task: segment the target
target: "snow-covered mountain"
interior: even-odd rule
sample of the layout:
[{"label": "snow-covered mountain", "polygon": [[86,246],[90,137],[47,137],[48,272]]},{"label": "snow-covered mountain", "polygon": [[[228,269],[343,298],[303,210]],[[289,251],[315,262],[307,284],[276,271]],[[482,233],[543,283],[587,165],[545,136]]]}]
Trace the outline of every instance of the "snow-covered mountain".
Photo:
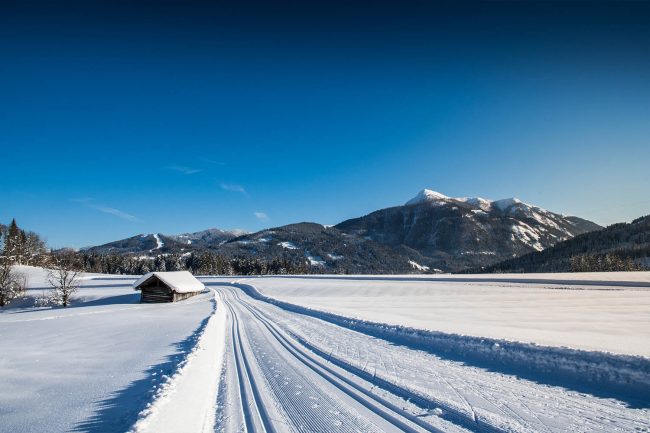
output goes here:
[{"label": "snow-covered mountain", "polygon": [[160,233],[146,234],[141,234],[128,238],[93,247],[84,248],[85,251],[100,254],[150,254],[173,253],[189,250],[195,250],[210,249],[238,236],[246,234],[244,230],[235,230],[227,231],[215,228],[211,228],[203,231],[173,235],[165,235]]},{"label": "snow-covered mountain", "polygon": [[539,207],[525,203],[515,198],[511,198],[494,201],[478,197],[452,198],[435,191],[424,189],[404,205],[376,211],[368,215],[343,222],[336,226],[339,230],[368,238],[389,246],[405,246],[410,247],[429,259],[428,266],[449,270],[458,270],[469,266],[478,267],[533,251],[540,251],[558,242],[586,232],[601,229],[599,225],[580,218],[553,213]]},{"label": "snow-covered mountain", "polygon": [[223,243],[231,239],[247,234],[248,232],[236,229],[234,230],[223,230],[216,228],[212,228],[203,231],[167,236],[183,244],[205,246],[207,247]]},{"label": "snow-covered mountain", "polygon": [[425,272],[437,270],[452,271],[488,265],[532,251],[538,251],[579,234],[599,229],[597,224],[575,217],[569,217],[548,211],[513,198],[493,201],[477,197],[467,198],[452,198],[431,190],[424,189],[404,205],[385,209],[329,227],[313,223],[301,223],[263,230],[252,234],[215,229],[176,235],[151,234],[134,237],[87,249],[89,252],[148,255],[197,251],[209,251],[229,257],[244,256],[267,259],[302,260],[315,271],[369,273]]},{"label": "snow-covered mountain", "polygon": [[303,222],[265,230],[235,238],[221,245],[217,251],[220,254],[231,257],[241,256],[262,257],[267,260],[278,259],[287,259],[293,261],[303,261],[315,272],[386,273],[408,273],[414,271],[425,271],[429,268],[418,268],[420,261],[425,260],[419,253],[404,247],[388,246],[364,237],[346,233],[332,227],[314,223]]}]

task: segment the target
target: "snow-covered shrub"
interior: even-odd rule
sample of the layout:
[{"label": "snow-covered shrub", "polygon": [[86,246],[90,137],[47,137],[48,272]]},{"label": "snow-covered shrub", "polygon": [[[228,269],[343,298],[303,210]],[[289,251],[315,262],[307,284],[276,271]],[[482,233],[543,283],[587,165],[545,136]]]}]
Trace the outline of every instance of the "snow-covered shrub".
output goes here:
[{"label": "snow-covered shrub", "polygon": [[17,297],[21,296],[24,292],[25,288],[25,277],[14,269],[6,259],[2,258],[0,260],[0,307],[4,306]]},{"label": "snow-covered shrub", "polygon": [[66,252],[51,256],[51,267],[48,273],[48,280],[53,289],[51,295],[50,300],[53,304],[67,307],[70,303],[72,295],[76,292],[80,284],[82,271],[75,254],[70,252]]}]

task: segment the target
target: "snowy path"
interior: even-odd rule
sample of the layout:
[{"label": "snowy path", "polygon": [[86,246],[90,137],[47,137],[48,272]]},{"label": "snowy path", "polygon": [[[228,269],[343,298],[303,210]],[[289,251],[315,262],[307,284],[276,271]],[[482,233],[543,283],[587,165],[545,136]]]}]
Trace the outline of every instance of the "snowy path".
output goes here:
[{"label": "snowy path", "polygon": [[[354,376],[307,350],[288,335],[251,303],[250,299],[233,289],[219,289],[224,291],[225,302],[230,312],[229,356],[227,370],[231,373],[225,383],[226,391],[221,400],[223,407],[222,425],[216,424],[225,431],[238,431],[243,427],[248,431],[284,432],[289,431],[316,432],[349,431],[379,432],[384,431],[430,432],[451,431],[464,431],[434,416],[417,417],[417,408],[393,396],[371,392],[372,384]],[[430,424],[427,418],[434,418]]]},{"label": "snowy path", "polygon": [[222,294],[229,314],[225,375],[218,401],[217,431],[318,432],[345,431],[383,431],[564,432],[611,432],[650,431],[650,411],[646,409],[631,409],[618,400],[599,398],[560,387],[542,384],[440,358],[432,354],[397,345],[311,317],[291,312],[248,296],[239,289],[214,285]]}]

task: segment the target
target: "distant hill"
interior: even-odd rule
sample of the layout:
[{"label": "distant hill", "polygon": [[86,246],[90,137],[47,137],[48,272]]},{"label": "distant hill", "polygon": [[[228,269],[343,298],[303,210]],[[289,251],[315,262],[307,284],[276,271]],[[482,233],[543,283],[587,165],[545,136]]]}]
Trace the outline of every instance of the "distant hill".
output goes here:
[{"label": "distant hill", "polygon": [[227,241],[247,233],[240,230],[226,231],[214,228],[197,232],[174,235],[166,235],[158,233],[150,234],[141,234],[128,238],[101,245],[84,248],[82,250],[87,252],[101,254],[137,254],[141,255],[175,253],[182,252],[188,250],[207,250],[215,248]]},{"label": "distant hill", "polygon": [[145,234],[85,249],[88,253],[130,255],[150,257],[161,254],[184,254],[207,251],[227,257],[250,257],[264,260],[287,259],[294,263],[303,261],[313,272],[356,273],[395,273],[455,271],[489,265],[533,251],[540,251],[559,242],[602,227],[584,219],[553,213],[513,198],[493,201],[480,198],[451,198],[430,190],[423,190],[405,205],[380,210],[365,216],[345,221],[332,227],[306,222],[268,229],[253,234],[215,229],[177,235]]},{"label": "distant hill", "polygon": [[540,252],[535,252],[479,269],[473,270],[484,272],[547,272],[631,270],[637,268],[650,269],[650,215],[636,219],[630,223],[620,223],[609,226],[601,230],[583,234],[557,244]]},{"label": "distant hill", "polygon": [[392,248],[370,239],[345,233],[334,227],[329,227],[314,223],[305,222],[269,229],[235,238],[220,246],[217,253],[230,257],[243,256],[261,257],[267,260],[282,258],[293,261],[306,259],[308,265],[315,271],[342,273],[406,273],[413,272],[425,258],[415,251],[404,248]]}]

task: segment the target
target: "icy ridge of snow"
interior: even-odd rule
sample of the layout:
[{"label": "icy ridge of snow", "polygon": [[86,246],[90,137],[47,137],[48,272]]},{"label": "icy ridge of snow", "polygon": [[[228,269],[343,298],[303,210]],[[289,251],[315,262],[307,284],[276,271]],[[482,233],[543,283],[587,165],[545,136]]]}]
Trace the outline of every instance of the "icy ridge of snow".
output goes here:
[{"label": "icy ridge of snow", "polygon": [[429,189],[423,189],[413,198],[406,203],[406,205],[419,204],[417,203],[428,202],[443,201],[450,198],[440,193]]},{"label": "icy ridge of snow", "polygon": [[480,197],[459,197],[455,198],[449,197],[441,193],[428,189],[423,189],[411,200],[407,201],[405,205],[411,205],[423,203],[442,204],[448,202],[461,202],[481,210],[488,211],[494,208],[504,211],[510,209],[511,214],[516,209],[523,207],[524,212],[536,219],[540,220],[541,216],[534,214],[533,209],[537,210],[543,213],[552,214],[546,210],[524,202],[514,197],[496,200],[491,200]]},{"label": "icy ridge of snow", "polygon": [[536,376],[550,377],[554,380],[562,379],[581,384],[590,388],[607,387],[642,399],[650,387],[650,359],[641,356],[621,355],[606,352],[590,351],[561,347],[554,347],[493,338],[478,337],[412,328],[407,326],[379,323],[340,315],[310,308],[275,299],[261,293],[255,286],[236,281],[231,284],[243,290],[250,296],[290,311],[321,319],[337,325],[396,343],[408,345],[412,347],[446,354],[447,356],[470,360],[494,366],[504,366]]},{"label": "icy ridge of snow", "polygon": [[492,204],[498,208],[503,211],[507,209],[508,207],[517,205],[522,203],[519,199],[512,197],[513,198],[509,198],[497,200],[492,202]]}]

